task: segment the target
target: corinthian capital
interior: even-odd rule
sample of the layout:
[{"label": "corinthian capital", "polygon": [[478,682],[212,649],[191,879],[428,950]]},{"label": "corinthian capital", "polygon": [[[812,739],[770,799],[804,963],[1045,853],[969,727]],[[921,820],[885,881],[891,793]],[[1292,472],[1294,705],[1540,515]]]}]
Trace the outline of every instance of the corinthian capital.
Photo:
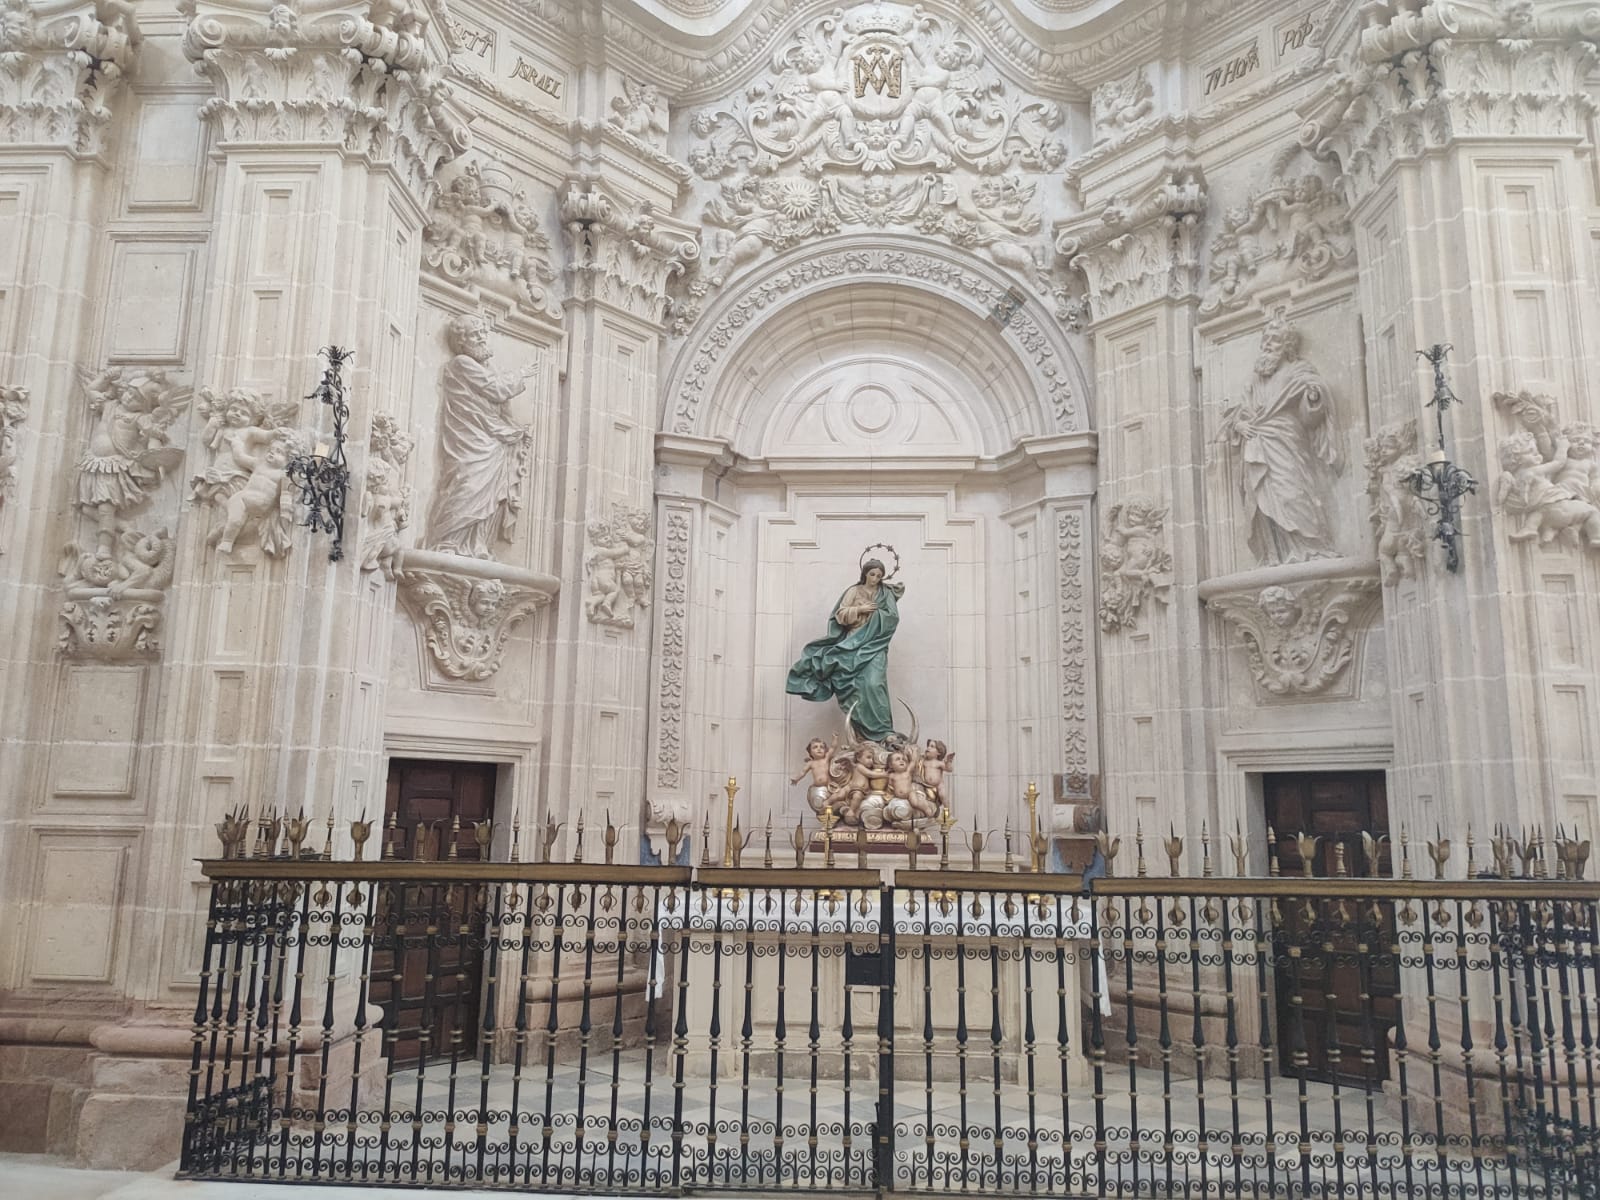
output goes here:
[{"label": "corinthian capital", "polygon": [[631,202],[592,180],[570,180],[560,199],[560,214],[568,238],[574,300],[604,302],[658,326],[664,322],[669,299],[668,284],[701,255],[694,228],[655,210],[649,202]]},{"label": "corinthian capital", "polygon": [[133,58],[139,36],[130,5],[120,0],[0,0],[0,143],[45,145],[67,149],[84,157],[96,157],[104,150],[104,132],[112,116],[111,103]]},{"label": "corinthian capital", "polygon": [[392,164],[422,204],[431,199],[437,167],[461,153],[469,143],[465,115],[442,78],[449,52],[442,28],[431,19],[435,0],[291,0],[283,4],[265,0],[180,0],[179,8],[188,19],[183,38],[184,51],[218,92],[203,108],[203,115],[217,126],[222,142],[335,145],[375,163]]},{"label": "corinthian capital", "polygon": [[1055,248],[1069,268],[1084,275],[1092,317],[1098,322],[1154,301],[1194,299],[1200,282],[1198,234],[1209,197],[1203,176],[1197,165],[1179,165],[1168,170],[1135,193],[1118,195],[1098,208],[1056,225]]}]

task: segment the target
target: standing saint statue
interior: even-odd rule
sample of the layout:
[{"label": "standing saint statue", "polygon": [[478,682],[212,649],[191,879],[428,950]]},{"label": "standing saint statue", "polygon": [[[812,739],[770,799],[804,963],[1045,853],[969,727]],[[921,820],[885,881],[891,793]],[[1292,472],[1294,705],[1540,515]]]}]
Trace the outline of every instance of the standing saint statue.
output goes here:
[{"label": "standing saint statue", "polygon": [[889,645],[898,623],[898,600],[904,593],[904,584],[887,581],[883,562],[873,557],[862,562],[859,582],[844,591],[830,617],[827,635],[806,645],[788,674],[786,691],[814,702],[835,698],[859,736],[879,743],[894,732],[887,675]]},{"label": "standing saint statue", "polygon": [[1331,391],[1317,370],[1299,357],[1299,334],[1279,309],[1264,330],[1247,398],[1226,406],[1218,438],[1233,446],[1242,461],[1240,489],[1250,526],[1248,544],[1261,565],[1278,565],[1337,555],[1324,499],[1343,465],[1330,421]]},{"label": "standing saint statue", "polygon": [[509,419],[509,402],[525,390],[525,380],[538,370],[532,364],[518,373],[501,374],[489,368],[488,326],[481,318],[469,315],[453,319],[446,332],[453,356],[441,370],[440,478],[430,517],[431,541],[435,549],[477,558],[490,559],[494,542],[513,542],[531,443],[531,430]]}]

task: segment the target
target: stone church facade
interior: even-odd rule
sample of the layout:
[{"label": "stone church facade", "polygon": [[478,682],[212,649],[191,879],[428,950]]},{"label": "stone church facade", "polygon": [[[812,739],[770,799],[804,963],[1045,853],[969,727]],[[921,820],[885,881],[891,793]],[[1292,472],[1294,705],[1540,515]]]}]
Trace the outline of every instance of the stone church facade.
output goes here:
[{"label": "stone church facade", "polygon": [[[492,813],[496,855],[553,819],[566,857],[580,827],[620,826],[629,855],[660,857],[669,820],[702,827],[735,776],[747,825],[813,819],[791,778],[810,738],[839,732],[841,713],[785,694],[785,671],[875,546],[906,585],[889,680],[922,731],[957,751],[952,807],[962,824],[1025,827],[1024,788],[1037,782],[1060,869],[1081,869],[1079,835],[1262,830],[1285,800],[1418,833],[1540,824],[1592,838],[1600,789],[1600,490],[1593,346],[1600,344],[1600,165],[1595,156],[1600,20],[1587,0],[924,0],[923,4],[728,0],[0,0],[0,898],[0,1146],[120,1164],[170,1160],[182,1121],[215,825],[241,807],[298,821],[305,844],[348,853],[347,823],[429,795],[444,820]],[[305,519],[299,473],[337,448],[322,349],[350,350],[342,556]],[[1452,523],[1416,487],[1453,464],[1475,480]]]}]

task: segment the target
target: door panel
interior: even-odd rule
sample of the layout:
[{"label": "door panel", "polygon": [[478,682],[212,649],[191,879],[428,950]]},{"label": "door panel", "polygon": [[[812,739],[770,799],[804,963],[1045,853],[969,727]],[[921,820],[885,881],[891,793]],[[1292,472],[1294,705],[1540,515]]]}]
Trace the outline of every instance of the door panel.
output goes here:
[{"label": "door panel", "polygon": [[[385,889],[381,894],[371,976],[371,1000],[384,1008],[385,1030],[392,1030],[391,1053],[400,1066],[457,1054],[473,1054],[477,1046],[482,967],[480,920],[463,916],[471,909],[466,886],[439,883]],[[384,825],[395,859],[435,862],[451,857],[452,835],[456,859],[473,861],[481,857],[473,823],[492,818],[497,769],[494,764],[391,759],[389,771]],[[465,922],[465,933],[452,944],[425,935],[429,927],[461,929]],[[387,830],[392,815],[395,830]]]},{"label": "door panel", "polygon": [[[1398,1013],[1399,966],[1388,951],[1395,937],[1393,904],[1351,905],[1344,913],[1328,902],[1314,903],[1309,915],[1305,902],[1286,899],[1276,906],[1277,969],[1276,980],[1279,1059],[1285,1074],[1297,1074],[1296,1055],[1304,1054],[1307,1077],[1375,1086],[1389,1076],[1388,1038]],[[1278,865],[1283,876],[1300,877],[1304,864],[1295,837],[1306,832],[1319,838],[1312,867],[1314,878],[1336,875],[1337,847],[1342,847],[1346,875],[1389,874],[1385,780],[1381,771],[1330,774],[1276,774],[1263,777],[1266,816],[1277,837]],[[1379,838],[1379,863],[1369,864],[1361,835],[1365,831]],[[1361,962],[1370,964],[1370,977],[1362,979]],[[1357,953],[1363,941],[1372,948],[1369,954]],[[1370,1066],[1363,1055],[1371,1050]]]}]

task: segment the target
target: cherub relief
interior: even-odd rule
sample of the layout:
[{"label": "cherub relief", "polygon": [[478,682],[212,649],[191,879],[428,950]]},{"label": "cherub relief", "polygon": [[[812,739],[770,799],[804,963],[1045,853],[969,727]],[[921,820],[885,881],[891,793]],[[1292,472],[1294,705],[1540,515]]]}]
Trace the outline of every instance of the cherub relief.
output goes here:
[{"label": "cherub relief", "polygon": [[78,479],[76,505],[94,523],[100,547],[109,550],[116,537],[119,520],[141,507],[165,474],[181,461],[182,451],[170,445],[169,427],[190,403],[188,390],[174,386],[160,370],[131,372],[117,366],[83,379],[92,421],[86,447],[77,461]]},{"label": "cherub relief", "polygon": [[1101,598],[1099,617],[1102,629],[1108,633],[1134,628],[1147,596],[1162,596],[1170,583],[1172,559],[1164,544],[1164,521],[1168,510],[1148,497],[1136,494],[1113,506],[1108,513],[1100,551],[1101,579]]}]

